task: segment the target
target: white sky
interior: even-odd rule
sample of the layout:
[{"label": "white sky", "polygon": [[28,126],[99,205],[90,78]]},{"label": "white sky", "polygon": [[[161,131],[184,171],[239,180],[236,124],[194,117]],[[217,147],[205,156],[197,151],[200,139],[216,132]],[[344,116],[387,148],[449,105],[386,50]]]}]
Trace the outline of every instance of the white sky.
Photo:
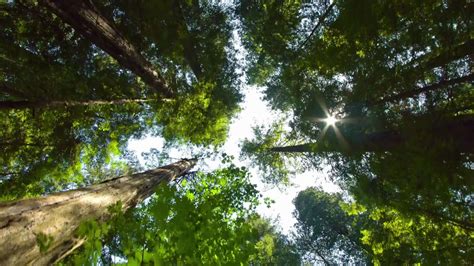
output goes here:
[{"label": "white sky", "polygon": [[[257,169],[249,167],[248,162],[239,160],[240,149],[237,145],[244,139],[253,137],[252,125],[266,125],[272,123],[279,115],[271,111],[266,102],[262,100],[262,91],[255,87],[247,87],[244,89],[245,99],[241,104],[242,110],[236,118],[231,122],[228,138],[222,149],[226,154],[235,156],[234,165],[248,167],[252,175],[252,183],[256,184],[263,197],[269,197],[276,201],[269,209],[262,203],[257,209],[258,213],[273,220],[278,219],[277,223],[281,228],[283,233],[288,233],[292,230],[293,225],[296,221],[292,214],[294,207],[292,201],[300,191],[311,186],[319,186],[324,190],[330,192],[340,191],[338,187],[327,180],[326,175],[320,172],[306,172],[302,174],[298,174],[291,180],[294,186],[288,188],[284,191],[280,191],[279,189],[266,187],[260,180]],[[128,144],[128,149],[133,151],[141,161],[141,152],[148,152],[152,147],[161,150],[164,142],[162,138],[148,136],[141,139],[131,139]],[[219,167],[219,161],[205,161],[209,166],[210,170]],[[171,151],[170,157],[185,158],[186,155],[181,154],[177,151]]]}]

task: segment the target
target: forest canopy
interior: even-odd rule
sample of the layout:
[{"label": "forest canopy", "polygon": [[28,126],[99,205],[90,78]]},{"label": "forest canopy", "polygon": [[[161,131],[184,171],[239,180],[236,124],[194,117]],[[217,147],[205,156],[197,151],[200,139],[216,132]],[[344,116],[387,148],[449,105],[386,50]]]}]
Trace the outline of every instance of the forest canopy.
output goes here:
[{"label": "forest canopy", "polygon": [[[5,243],[0,241],[0,260],[8,262],[83,264],[185,264],[301,265],[306,263],[337,264],[468,264],[474,256],[474,91],[473,86],[474,2],[465,0],[395,1],[346,0],[296,1],[247,1],[152,0],[142,1],[100,0],[59,1],[55,0],[0,0],[0,236],[13,236],[25,221],[35,221],[25,225],[27,237],[10,240],[25,256],[12,255]],[[261,213],[260,207],[279,208],[263,195],[262,186],[288,189],[302,181],[302,174],[324,175],[341,190],[333,194],[311,183],[293,199],[295,226],[285,229]],[[236,145],[231,126],[249,118],[238,116],[252,91],[263,91],[263,103],[280,116],[260,113],[265,123],[255,124],[251,136],[235,131],[241,138],[237,154],[228,147]],[[131,139],[162,138],[163,149],[135,155],[129,146]],[[51,214],[77,223],[42,224],[33,218]],[[60,210],[73,210],[79,205],[82,211],[59,214]]]}]

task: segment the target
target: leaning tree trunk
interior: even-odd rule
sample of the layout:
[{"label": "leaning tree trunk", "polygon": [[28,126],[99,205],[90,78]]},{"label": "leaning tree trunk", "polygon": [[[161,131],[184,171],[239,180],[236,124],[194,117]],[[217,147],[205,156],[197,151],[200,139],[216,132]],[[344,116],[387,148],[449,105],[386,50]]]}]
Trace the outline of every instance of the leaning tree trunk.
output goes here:
[{"label": "leaning tree trunk", "polygon": [[[189,171],[196,163],[195,159],[189,160],[185,159],[176,163],[141,173],[123,176],[84,188],[53,194],[42,198],[21,200],[9,203],[0,204],[0,265],[47,265],[57,261],[81,245],[84,240],[75,238],[75,232],[82,221],[94,219],[103,220],[109,216],[108,207],[120,201],[124,209],[132,208],[139,202],[153,194],[154,189],[159,183],[169,181]],[[37,242],[47,238],[48,242],[47,249],[41,251]]]},{"label": "leaning tree trunk", "polygon": [[90,0],[76,0],[72,1],[62,0],[42,0],[41,3],[50,9],[54,13],[80,33],[96,45],[102,49],[118,61],[120,65],[130,70],[143,79],[144,82],[166,97],[173,97],[173,91],[169,88],[161,74],[156,70],[152,66],[139,52],[116,28],[116,26],[100,13]]}]

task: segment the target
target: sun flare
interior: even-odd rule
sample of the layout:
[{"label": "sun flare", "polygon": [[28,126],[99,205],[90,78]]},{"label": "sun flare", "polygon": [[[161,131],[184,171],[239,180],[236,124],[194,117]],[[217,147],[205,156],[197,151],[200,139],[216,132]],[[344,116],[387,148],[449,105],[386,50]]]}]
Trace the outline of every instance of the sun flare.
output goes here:
[{"label": "sun flare", "polygon": [[330,116],[325,119],[324,120],[325,123],[329,126],[333,126],[340,120],[335,117],[331,115],[332,116]]}]

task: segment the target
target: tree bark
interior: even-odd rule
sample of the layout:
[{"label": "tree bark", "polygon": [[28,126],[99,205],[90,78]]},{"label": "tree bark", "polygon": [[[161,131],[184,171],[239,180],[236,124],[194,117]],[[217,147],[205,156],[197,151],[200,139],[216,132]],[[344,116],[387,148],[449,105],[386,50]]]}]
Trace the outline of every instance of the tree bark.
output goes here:
[{"label": "tree bark", "polygon": [[78,101],[60,100],[45,101],[47,100],[37,101],[22,100],[14,101],[0,101],[0,110],[19,109],[49,108],[60,107],[84,106],[97,105],[115,105],[131,103],[144,103],[146,102],[157,101],[152,99],[119,99],[115,100],[80,100]]},{"label": "tree bark", "polygon": [[[82,244],[83,239],[75,238],[75,232],[82,221],[94,219],[103,220],[108,218],[108,207],[120,201],[124,210],[134,207],[137,203],[152,195],[156,186],[162,182],[168,182],[189,171],[196,163],[196,159],[184,160],[159,168],[136,174],[123,176],[84,188],[63,192],[56,193],[42,198],[21,200],[9,203],[0,203],[0,262],[4,265],[48,265],[57,261]],[[41,252],[38,243],[40,235],[51,240],[46,251]]]},{"label": "tree bark", "polygon": [[156,90],[157,92],[166,97],[171,97],[175,94],[168,86],[165,80],[157,70],[154,70],[152,66],[137,50],[116,28],[112,22],[102,15],[100,13],[90,0],[77,0],[73,1],[61,0],[43,0],[39,2],[47,7],[64,21],[69,24],[77,31],[118,61],[120,65],[130,70],[137,75],[142,78],[144,82]]}]

